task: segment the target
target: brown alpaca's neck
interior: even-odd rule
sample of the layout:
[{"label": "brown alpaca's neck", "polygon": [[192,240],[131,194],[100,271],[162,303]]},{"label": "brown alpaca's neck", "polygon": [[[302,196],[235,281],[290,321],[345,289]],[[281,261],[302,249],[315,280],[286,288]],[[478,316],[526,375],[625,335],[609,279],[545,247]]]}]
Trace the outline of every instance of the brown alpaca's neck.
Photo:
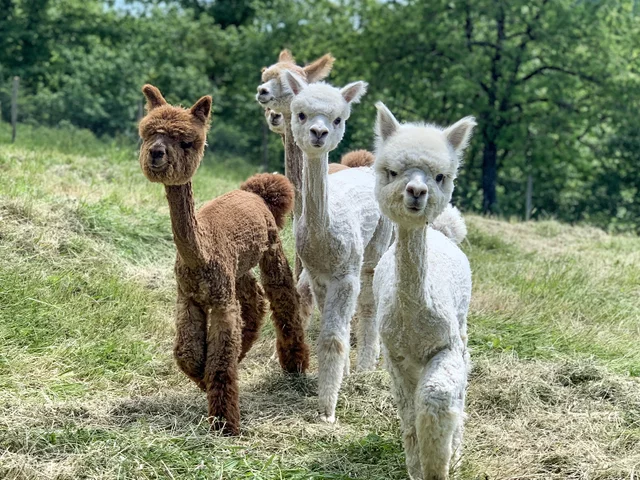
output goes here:
[{"label": "brown alpaca's neck", "polygon": [[302,207],[301,195],[302,187],[303,153],[295,142],[291,127],[291,122],[289,118],[285,123],[284,143],[285,151],[285,174],[294,186],[295,192],[294,217],[298,218],[300,216]]},{"label": "brown alpaca's neck", "polygon": [[171,220],[174,240],[178,253],[187,266],[194,267],[204,262],[204,258],[201,249],[197,221],[195,215],[195,210],[192,186],[191,182],[181,185],[165,185],[166,194],[169,206]]}]

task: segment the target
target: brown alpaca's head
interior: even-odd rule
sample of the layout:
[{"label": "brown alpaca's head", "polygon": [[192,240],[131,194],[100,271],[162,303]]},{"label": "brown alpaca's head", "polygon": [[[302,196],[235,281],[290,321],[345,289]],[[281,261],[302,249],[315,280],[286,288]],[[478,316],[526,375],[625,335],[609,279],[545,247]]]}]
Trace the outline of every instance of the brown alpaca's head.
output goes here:
[{"label": "brown alpaca's head", "polygon": [[258,86],[257,90],[256,99],[263,108],[270,108],[278,112],[285,113],[289,112],[291,102],[293,97],[288,90],[284,88],[281,79],[281,75],[284,69],[295,73],[301,78],[308,83],[314,83],[322,80],[328,76],[332,68],[335,58],[329,53],[317,59],[313,62],[303,67],[297,65],[290,51],[286,49],[280,52],[278,62],[268,67],[263,68],[261,81],[264,82]]},{"label": "brown alpaca's head", "polygon": [[172,185],[180,185],[189,182],[196,171],[203,156],[209,124],[212,100],[211,96],[203,96],[189,109],[169,105],[156,87],[148,84],[141,89],[147,100],[147,114],[139,123],[139,134],[142,140],[139,159],[142,170],[149,181]]}]

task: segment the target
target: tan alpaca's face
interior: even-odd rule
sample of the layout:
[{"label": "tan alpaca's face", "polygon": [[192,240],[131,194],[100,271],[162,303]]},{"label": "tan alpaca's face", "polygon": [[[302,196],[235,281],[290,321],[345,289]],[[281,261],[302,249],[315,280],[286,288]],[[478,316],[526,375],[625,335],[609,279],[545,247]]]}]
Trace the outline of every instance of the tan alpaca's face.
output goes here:
[{"label": "tan alpaca's face", "polygon": [[273,110],[268,107],[265,111],[265,117],[269,128],[272,132],[280,134],[284,134],[285,127],[284,122],[284,116],[280,113]]},{"label": "tan alpaca's face", "polygon": [[412,124],[400,125],[384,105],[378,104],[378,119],[376,127],[378,136],[375,162],[376,178],[376,196],[382,212],[394,222],[405,227],[421,227],[432,221],[443,212],[451,198],[459,164],[459,159],[470,138],[475,122],[470,116],[446,129],[424,124]]},{"label": "tan alpaca's face", "polygon": [[281,79],[282,72],[287,70],[295,73],[309,83],[313,83],[322,80],[329,74],[335,59],[330,54],[326,54],[305,67],[301,67],[296,64],[294,58],[288,50],[283,50],[280,54],[279,59],[277,63],[263,69],[261,79],[262,83],[257,88],[256,100],[264,108],[270,108],[275,110],[284,114],[288,114],[292,97],[291,93],[284,88]]},{"label": "tan alpaca's face", "polygon": [[209,118],[211,106],[211,96],[202,97],[191,109],[171,106],[165,102],[157,88],[150,86],[145,86],[143,90],[148,102],[147,107],[149,112],[141,121],[139,125],[139,133],[142,140],[139,157],[140,164],[143,172],[149,181],[161,183],[168,185],[180,185],[189,182],[196,171],[201,161],[206,143],[206,137],[209,126]]}]

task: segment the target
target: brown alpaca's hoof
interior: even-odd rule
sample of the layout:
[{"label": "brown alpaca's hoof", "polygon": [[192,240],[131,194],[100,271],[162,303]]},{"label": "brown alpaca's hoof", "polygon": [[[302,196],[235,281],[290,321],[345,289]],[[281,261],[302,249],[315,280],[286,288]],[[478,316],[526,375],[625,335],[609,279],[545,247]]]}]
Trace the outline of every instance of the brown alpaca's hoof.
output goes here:
[{"label": "brown alpaca's hoof", "polygon": [[222,435],[227,436],[238,436],[240,433],[240,429],[238,425],[234,425],[226,421],[222,418],[213,416],[215,417],[207,417],[211,425],[211,429],[215,431],[219,431]]},{"label": "brown alpaca's hoof", "polygon": [[278,347],[277,349],[281,367],[285,372],[290,373],[305,374],[309,365],[309,348],[305,343],[302,346],[287,348],[289,349]]}]

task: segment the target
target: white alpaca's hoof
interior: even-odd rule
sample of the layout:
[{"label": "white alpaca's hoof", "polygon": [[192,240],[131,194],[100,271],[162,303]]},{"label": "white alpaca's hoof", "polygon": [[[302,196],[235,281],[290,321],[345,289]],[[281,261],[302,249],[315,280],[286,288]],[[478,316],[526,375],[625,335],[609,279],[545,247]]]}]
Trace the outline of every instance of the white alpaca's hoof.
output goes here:
[{"label": "white alpaca's hoof", "polygon": [[320,414],[318,418],[319,421],[323,423],[331,424],[335,424],[336,420],[335,415],[332,415]]}]

